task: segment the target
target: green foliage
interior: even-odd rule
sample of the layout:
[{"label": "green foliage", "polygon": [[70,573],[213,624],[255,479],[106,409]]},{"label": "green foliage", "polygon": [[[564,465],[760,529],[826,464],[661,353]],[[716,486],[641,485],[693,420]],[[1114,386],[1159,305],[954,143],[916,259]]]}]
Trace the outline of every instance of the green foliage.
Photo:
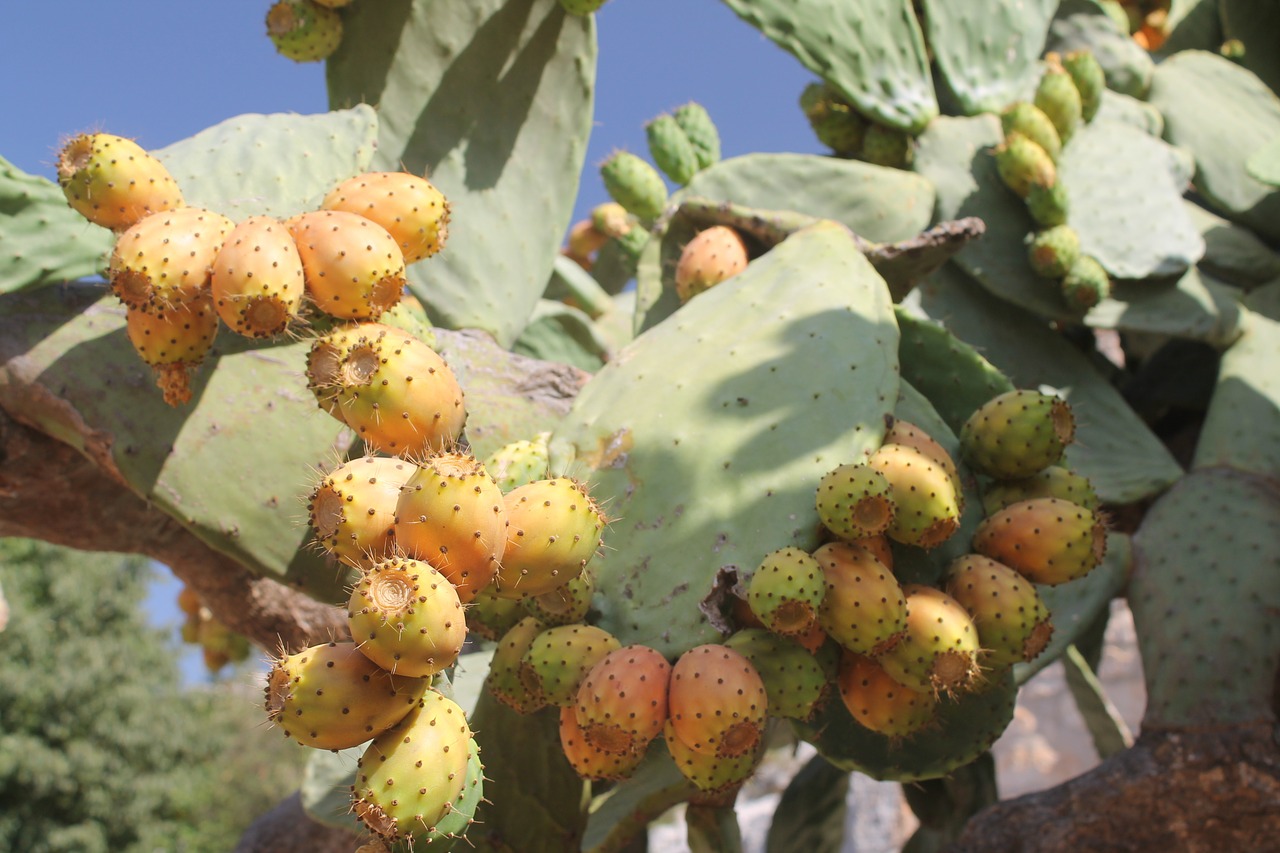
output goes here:
[{"label": "green foliage", "polygon": [[146,625],[140,607],[150,570],[144,559],[83,554],[24,540],[0,539],[0,575],[12,613],[0,639],[0,799],[0,848],[13,851],[87,853],[99,851],[227,851],[254,816],[290,785],[300,770],[300,751],[261,728],[255,710],[256,696],[234,695],[220,689],[180,688],[173,647],[163,633]]}]

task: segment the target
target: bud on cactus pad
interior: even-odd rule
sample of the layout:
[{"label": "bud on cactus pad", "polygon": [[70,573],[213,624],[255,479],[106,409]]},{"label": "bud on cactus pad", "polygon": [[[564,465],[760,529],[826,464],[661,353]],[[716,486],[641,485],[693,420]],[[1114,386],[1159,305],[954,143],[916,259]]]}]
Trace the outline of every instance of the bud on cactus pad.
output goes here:
[{"label": "bud on cactus pad", "polygon": [[1101,106],[1102,94],[1106,88],[1105,73],[1095,56],[1088,50],[1077,50],[1069,53],[1062,59],[1062,63],[1075,85],[1080,95],[1082,110],[1082,117],[1085,122],[1091,122]]},{"label": "bud on cactus pad", "polygon": [[265,705],[269,720],[303,745],[321,749],[345,749],[367,741],[399,722],[417,706],[429,683],[427,679],[391,674],[376,665],[350,642],[316,646],[276,660],[267,678]]},{"label": "bud on cactus pad", "polygon": [[1038,185],[1046,187],[1053,186],[1057,181],[1057,174],[1053,159],[1041,146],[1023,134],[1015,131],[1006,134],[1004,143],[994,150],[998,172],[1003,182],[1019,197],[1026,198],[1032,186]]},{"label": "bud on cactus pad", "polygon": [[896,682],[880,665],[870,658],[846,651],[842,654],[837,682],[842,700],[853,719],[865,728],[895,740],[904,738],[927,726],[936,716],[937,699],[931,690],[916,690]]},{"label": "bud on cactus pad", "polygon": [[677,108],[672,114],[675,121],[687,137],[694,149],[698,159],[698,169],[707,168],[719,161],[721,157],[721,145],[719,133],[709,114],[703,106],[695,102],[689,102]]},{"label": "bud on cactus pad", "polygon": [[1045,58],[1046,67],[1035,92],[1034,103],[1047,115],[1054,125],[1063,144],[1068,142],[1083,118],[1083,107],[1081,95],[1069,73],[1064,68],[1057,53],[1048,53]]},{"label": "bud on cactus pad", "polygon": [[181,208],[151,215],[129,228],[118,238],[109,261],[108,276],[113,292],[129,307],[153,310],[187,304],[207,293],[210,285],[211,268],[224,240],[234,227],[231,221],[217,213],[197,208]]},{"label": "bud on cactus pad", "polygon": [[313,349],[330,345],[335,352],[346,352],[336,365],[329,358],[317,357],[310,360],[309,382],[322,406],[339,416],[373,449],[400,456],[422,456],[452,447],[460,437],[466,418],[463,393],[453,373],[434,350],[410,334],[383,324],[365,323],[353,329],[345,328],[318,340]]},{"label": "bud on cactus pad", "polygon": [[771,717],[809,719],[828,693],[828,674],[813,654],[792,640],[775,635],[763,629],[747,629],[733,634],[725,641],[725,645],[746,657],[756,669],[763,682],[767,698],[767,714]]},{"label": "bud on cactus pad", "polygon": [[457,589],[459,597],[464,604],[472,601],[477,591],[489,585],[497,575],[506,545],[508,517],[501,492],[480,463],[468,454],[443,450],[422,460],[417,471],[406,482],[397,503],[395,525],[397,546],[407,554],[435,566]]},{"label": "bud on cactus pad", "polygon": [[518,440],[500,447],[484,460],[484,466],[504,493],[527,483],[546,478],[548,472],[549,460],[548,441],[550,437],[550,432],[543,432],[528,440]]},{"label": "bud on cactus pad", "polygon": [[815,558],[797,548],[787,547],[767,554],[753,574],[748,586],[748,603],[751,610],[769,630],[781,635],[794,637],[802,635],[816,622],[818,609],[826,593],[826,581],[821,566]]},{"label": "bud on cactus pad", "polygon": [[677,263],[674,275],[676,289],[682,303],[741,272],[747,267],[749,260],[746,247],[740,235],[733,229],[726,226],[716,225],[701,231],[686,244]]},{"label": "bud on cactus pad", "polygon": [[571,704],[560,709],[559,737],[563,753],[576,773],[584,779],[604,781],[620,781],[630,777],[646,755],[644,749],[629,753],[610,753],[595,747],[588,739],[578,723],[574,706]]},{"label": "bud on cactus pad", "polygon": [[327,194],[321,205],[321,209],[343,211],[360,215],[384,228],[400,248],[405,264],[410,264],[436,254],[443,248],[447,239],[450,207],[444,195],[427,179],[405,172],[370,172],[345,180]]},{"label": "bud on cactus pad", "polygon": [[1053,161],[1057,162],[1061,149],[1061,140],[1055,127],[1047,115],[1039,108],[1028,102],[1017,102],[1005,109],[1001,116],[1002,125],[1005,135],[1016,132],[1039,144]]},{"label": "bud on cactus pad", "polygon": [[1004,393],[990,400],[973,413],[962,427],[959,437],[964,458],[979,472],[998,479],[1018,479],[1031,476],[1046,467],[1058,463],[1066,447],[1074,438],[1075,422],[1070,406],[1059,397],[1027,389],[1021,389]]},{"label": "bud on cactus pad", "polygon": [[1064,300],[1071,308],[1080,311],[1086,311],[1111,295],[1111,281],[1104,267],[1093,257],[1083,254],[1079,254],[1061,282],[1061,289]]},{"label": "bud on cactus pad", "polygon": [[896,511],[885,535],[896,542],[930,549],[949,539],[959,527],[961,497],[956,483],[945,467],[914,448],[903,445],[885,444],[870,457],[868,465],[883,474],[890,484]]},{"label": "bud on cactus pad", "polygon": [[466,639],[465,616],[456,591],[445,577],[425,562],[394,557],[366,569],[352,591],[348,604],[348,623],[353,637],[362,652],[381,667],[393,673],[415,676],[433,675],[454,664]]},{"label": "bud on cactus pad", "polygon": [[980,649],[977,629],[972,619],[960,604],[942,591],[920,585],[909,584],[904,587],[907,611],[907,632],[901,641],[876,660],[894,680],[914,690],[954,695],[971,689],[979,673],[977,662]]},{"label": "bud on cactus pad", "polygon": [[304,213],[288,220],[287,224],[302,260],[306,290],[318,309],[334,317],[359,320],[374,319],[400,301],[406,284],[404,257],[395,239],[380,225],[360,215],[343,210],[321,210]]},{"label": "bud on cactus pad", "polygon": [[1106,529],[1102,518],[1096,513],[1070,502],[1051,497],[1031,499],[1012,504],[984,520],[975,532],[973,543],[974,550],[1014,569],[1035,583],[1049,585],[1062,584],[1084,576],[1101,562],[1106,550]]},{"label": "bud on cactus pad", "polygon": [[908,168],[912,160],[912,139],[906,132],[873,122],[867,129],[863,137],[858,153],[858,158],[872,164],[892,168]]},{"label": "bud on cactus pad", "polygon": [[753,752],[761,740],[768,704],[763,681],[755,668],[745,656],[723,644],[705,644],[686,651],[672,668],[668,700],[670,721],[681,742],[696,751],[722,758],[738,757]]},{"label": "bud on cactus pad", "polygon": [[822,567],[827,587],[819,612],[819,623],[825,632],[842,647],[864,654],[879,654],[889,649],[901,638],[906,622],[906,604],[902,589],[890,571],[866,549],[850,543],[833,542],[819,548],[813,555]]},{"label": "bud on cactus pad", "polygon": [[654,221],[661,213],[667,201],[667,190],[662,178],[650,164],[636,155],[621,150],[611,156],[601,167],[601,174],[607,191],[610,197],[628,211],[643,221]]},{"label": "bud on cactus pad", "polygon": [[839,156],[852,157],[859,152],[869,123],[849,105],[834,89],[824,82],[809,83],[801,93],[800,106],[820,142]]},{"label": "bud on cactus pad", "polygon": [[543,594],[563,585],[580,574],[601,544],[600,537],[605,524],[604,516],[582,484],[570,478],[561,477],[536,481],[514,489],[504,496],[507,520],[506,545],[496,581],[498,593],[506,597],[521,598]]},{"label": "bud on cactus pad", "polygon": [[453,701],[430,689],[402,722],[373,740],[359,759],[353,791],[353,811],[371,831],[394,843],[425,836],[450,814],[452,804],[458,801],[466,786],[469,762],[474,751],[472,734],[462,709]]},{"label": "bud on cactus pad", "polygon": [[190,372],[202,362],[210,350],[218,328],[218,319],[208,295],[189,304],[152,311],[128,307],[126,317],[126,331],[132,345],[144,362],[152,367],[166,403],[172,406],[184,404],[191,399],[189,380]]},{"label": "bud on cactus pad", "polygon": [[151,214],[182,207],[184,203],[178,186],[164,165],[132,140],[104,133],[75,135],[60,148],[56,162],[57,179],[70,206],[91,222],[116,231],[128,229]]},{"label": "bud on cactus pad", "polygon": [[1026,206],[1034,221],[1040,226],[1045,228],[1063,225],[1067,222],[1069,210],[1067,188],[1064,182],[1055,182],[1051,187],[1032,182],[1025,198]]},{"label": "bud on cactus pad", "polygon": [[308,506],[310,522],[315,531],[318,545],[348,565],[366,568],[394,554],[395,547],[394,526],[396,504],[404,484],[417,469],[408,462],[392,458],[367,456],[348,461],[320,480],[312,494]]},{"label": "bud on cactus pad", "polygon": [[964,607],[977,626],[979,641],[983,651],[980,661],[984,668],[999,670],[1019,662],[1028,662],[1038,657],[1048,644],[1053,632],[1049,612],[1033,584],[1013,569],[981,555],[968,554],[949,564],[946,581],[946,592]]},{"label": "bud on cactus pad", "polygon": [[226,237],[214,260],[211,270],[211,288],[217,313],[232,330],[248,338],[271,337],[282,333],[297,316],[305,291],[302,262],[294,240],[283,223],[269,216],[254,216],[240,223]]},{"label": "bud on cactus pad", "polygon": [[984,490],[982,503],[986,515],[992,515],[1013,503],[1034,498],[1054,497],[1071,502],[1094,511],[1100,506],[1097,496],[1088,478],[1060,466],[1052,465],[1026,478],[993,482]]},{"label": "bud on cactus pad", "polygon": [[1068,225],[1063,224],[1042,230],[1033,235],[1028,248],[1028,259],[1033,271],[1038,275],[1046,278],[1059,279],[1065,277],[1080,254],[1080,245],[1077,233]]},{"label": "bud on cactus pad", "polygon": [[575,708],[576,718],[590,744],[603,751],[618,754],[643,752],[647,744],[660,733],[668,717],[668,689],[672,667],[658,651],[642,645],[629,645],[609,653],[589,671],[579,688]]},{"label": "bud on cactus pad", "polygon": [[658,116],[646,125],[646,135],[651,157],[658,167],[675,183],[682,186],[688,183],[699,167],[697,152],[683,130],[670,114]]},{"label": "bud on cactus pad", "polygon": [[343,25],[340,16],[333,10],[310,0],[278,0],[268,11],[266,22],[267,33],[281,55],[298,62],[311,62],[324,60],[336,50],[342,39]]},{"label": "bud on cactus pad", "polygon": [[584,570],[580,575],[561,586],[542,594],[525,598],[520,602],[526,611],[549,625],[566,625],[585,621],[590,608],[595,589],[595,581],[593,573],[589,570]]},{"label": "bud on cactus pad", "polygon": [[763,746],[759,743],[749,751],[739,756],[726,758],[696,750],[681,740],[672,722],[668,721],[664,727],[663,734],[668,751],[681,774],[703,792],[714,793],[736,789],[754,773],[763,753]]},{"label": "bud on cactus pad", "polygon": [[531,691],[525,681],[519,677],[524,656],[534,641],[548,627],[533,617],[526,616],[520,620],[501,637],[496,648],[485,684],[490,693],[499,701],[522,714],[529,714],[546,706],[545,698],[540,691]]},{"label": "bud on cactus pad", "polygon": [[889,482],[879,471],[865,464],[843,464],[823,476],[819,483],[816,498],[816,508],[824,526],[841,539],[852,540],[882,534],[893,520],[896,507]]},{"label": "bud on cactus pad", "polygon": [[520,667],[519,676],[530,694],[540,694],[548,704],[563,707],[573,705],[576,701],[578,689],[589,671],[608,654],[620,648],[621,644],[612,634],[593,626],[577,624],[551,627],[538,634],[523,655]]}]

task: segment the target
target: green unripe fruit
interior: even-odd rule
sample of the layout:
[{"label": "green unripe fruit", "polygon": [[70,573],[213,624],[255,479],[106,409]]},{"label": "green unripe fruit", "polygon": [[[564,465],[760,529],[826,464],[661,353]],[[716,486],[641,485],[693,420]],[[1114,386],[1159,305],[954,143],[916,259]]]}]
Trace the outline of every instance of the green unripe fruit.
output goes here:
[{"label": "green unripe fruit", "polygon": [[348,622],[353,639],[358,642],[363,653],[384,669],[394,673],[415,676],[433,675],[453,665],[466,639],[465,616],[456,590],[447,578],[426,562],[394,557],[367,568],[352,591],[348,604]]},{"label": "green unripe fruit", "polygon": [[1033,104],[1020,101],[1007,108],[1000,116],[1005,134],[1018,132],[1040,145],[1053,160],[1057,161],[1061,148],[1061,140],[1055,127],[1047,115],[1039,108]]},{"label": "green unripe fruit", "polygon": [[466,623],[469,630],[486,639],[497,641],[529,613],[520,601],[499,597],[491,584],[480,589],[465,610]]},{"label": "green unripe fruit", "polygon": [[911,136],[902,130],[874,123],[867,128],[858,151],[858,157],[866,162],[884,167],[906,169],[911,164],[913,150]]},{"label": "green unripe fruit", "polygon": [[847,541],[878,535],[888,529],[893,520],[896,507],[889,482],[881,472],[865,464],[845,464],[837,467],[822,477],[817,488],[816,507],[823,525],[836,536]]},{"label": "green unripe fruit", "polygon": [[336,50],[341,41],[343,33],[342,19],[333,9],[327,8],[309,0],[279,0],[269,9],[266,19],[267,32],[279,53],[297,62],[311,62],[324,60]]},{"label": "green unripe fruit", "polygon": [[827,587],[819,612],[819,623],[828,636],[845,649],[865,654],[879,654],[891,647],[901,638],[905,626],[906,604],[902,590],[893,574],[867,549],[850,543],[834,542],[821,546],[813,555],[822,568]]},{"label": "green unripe fruit", "polygon": [[907,610],[906,633],[902,640],[876,660],[894,680],[912,689],[933,694],[944,693],[955,695],[972,689],[979,674],[977,659],[980,652],[978,633],[972,619],[960,604],[942,591],[919,585],[905,585],[904,590]]},{"label": "green unripe fruit", "polygon": [[493,452],[484,462],[484,467],[503,493],[536,480],[545,478],[548,470],[549,460],[548,443],[550,432],[541,432],[530,440],[520,440],[506,444]]},{"label": "green unripe fruit", "polygon": [[800,96],[800,105],[819,141],[839,156],[852,157],[858,154],[869,123],[827,84],[819,82],[807,85]]},{"label": "green unripe fruit", "polygon": [[466,778],[459,794],[449,805],[443,817],[432,827],[414,835],[414,840],[428,845],[439,842],[447,845],[456,839],[462,838],[473,823],[477,809],[483,800],[484,765],[481,763],[478,744],[473,736],[468,745],[469,755]]},{"label": "green unripe fruit", "polygon": [[1027,478],[997,481],[986,488],[983,494],[983,507],[986,515],[993,515],[1005,507],[1023,500],[1044,497],[1054,497],[1072,502],[1091,510],[1097,509],[1099,505],[1097,496],[1088,478],[1057,465],[1051,465]]},{"label": "green unripe fruit", "polygon": [[937,700],[932,691],[915,690],[897,682],[874,659],[845,651],[841,657],[837,683],[842,701],[855,721],[870,730],[895,740],[911,735],[931,722],[936,715]]},{"label": "green unripe fruit", "polygon": [[684,133],[693,147],[697,156],[699,169],[707,168],[721,159],[721,143],[718,130],[704,107],[696,102],[689,102],[677,108],[673,113],[674,120]]},{"label": "green unripe fruit", "polygon": [[964,607],[975,623],[983,652],[980,661],[984,669],[999,670],[1020,662],[1029,662],[1041,654],[1050,640],[1053,631],[1048,610],[1033,584],[1011,568],[981,555],[968,554],[949,564],[946,580],[946,592]]},{"label": "green unripe fruit", "polygon": [[651,232],[645,227],[634,226],[617,238],[616,242],[624,258],[633,264],[638,261],[641,254],[651,238]]},{"label": "green unripe fruit", "polygon": [[585,621],[590,608],[595,589],[595,581],[593,573],[585,569],[580,575],[572,579],[568,583],[544,593],[521,600],[521,604],[528,613],[536,617],[548,625],[566,625]]},{"label": "green unripe fruit", "polygon": [[487,688],[496,699],[522,714],[529,714],[546,706],[546,700],[540,691],[532,691],[520,675],[521,666],[525,655],[535,640],[547,627],[533,616],[525,616],[502,636],[490,664],[490,669],[485,683]]},{"label": "green unripe fruit", "polygon": [[1034,234],[1028,246],[1028,259],[1033,271],[1040,276],[1053,279],[1060,279],[1065,277],[1080,254],[1080,243],[1076,231],[1068,225],[1064,224],[1045,229]]},{"label": "green unripe fruit", "polygon": [[965,458],[979,472],[998,479],[1018,479],[1031,476],[1044,468],[1058,463],[1066,446],[1074,438],[1075,422],[1070,406],[1061,398],[1034,390],[1022,389],[1004,393],[990,400],[972,414],[962,427],[960,435],[961,448]]},{"label": "green unripe fruit", "polygon": [[1071,76],[1063,67],[1060,60],[1056,54],[1051,53],[1046,56],[1046,69],[1035,91],[1034,102],[1051,120],[1063,144],[1067,143],[1083,119],[1083,108],[1081,95]]},{"label": "green unripe fruit", "polygon": [[974,550],[1015,570],[1036,584],[1057,585],[1083,577],[1100,563],[1106,552],[1106,529],[1103,520],[1097,513],[1067,501],[1054,498],[1037,498],[1012,504],[984,520],[975,532],[973,543]]},{"label": "green unripe fruit", "polygon": [[1020,197],[1026,198],[1034,185],[1051,186],[1057,182],[1056,168],[1051,157],[1040,145],[1017,131],[1007,134],[1004,143],[995,149],[997,170],[1003,182]]},{"label": "green unripe fruit", "polygon": [[1086,311],[1111,295],[1111,280],[1104,267],[1092,256],[1079,254],[1061,283],[1062,295],[1067,304],[1075,310]]},{"label": "green unripe fruit", "polygon": [[814,655],[794,641],[771,633],[763,629],[747,629],[734,634],[725,641],[726,646],[738,652],[751,661],[763,681],[767,697],[769,716],[808,720],[826,696],[829,681],[827,673]]},{"label": "green unripe fruit", "polygon": [[1039,226],[1045,228],[1063,225],[1067,222],[1069,211],[1067,188],[1063,182],[1056,181],[1051,186],[1035,183],[1030,184],[1025,200],[1028,211]]},{"label": "green unripe fruit", "polygon": [[1082,108],[1082,117],[1085,122],[1091,122],[1101,105],[1102,95],[1106,88],[1105,73],[1095,56],[1089,50],[1078,50],[1066,54],[1062,61],[1063,66],[1071,77],[1080,95]]},{"label": "green unripe fruit", "polygon": [[753,574],[748,585],[748,604],[752,612],[770,630],[785,636],[798,637],[810,630],[817,618],[817,612],[826,591],[826,583],[821,566],[812,556],[796,548],[787,547],[768,554]]},{"label": "green unripe fruit", "polygon": [[608,654],[621,647],[621,643],[610,633],[597,627],[579,624],[550,627],[536,636],[522,657],[519,676],[530,695],[541,695],[547,704],[563,707],[574,704],[581,683],[589,671]]},{"label": "green unripe fruit", "polygon": [[733,790],[752,775],[764,751],[761,744],[741,756],[726,758],[697,751],[681,740],[672,723],[668,720],[663,729],[664,739],[669,753],[681,774],[703,792],[709,794]]},{"label": "green unripe fruit", "polygon": [[658,167],[675,183],[682,186],[688,183],[699,167],[698,156],[692,144],[672,115],[660,115],[646,125],[646,135],[651,157]]},{"label": "green unripe fruit", "polygon": [[660,217],[668,197],[667,188],[661,176],[648,162],[629,152],[618,151],[601,166],[601,173],[607,193],[626,210],[647,223]]}]

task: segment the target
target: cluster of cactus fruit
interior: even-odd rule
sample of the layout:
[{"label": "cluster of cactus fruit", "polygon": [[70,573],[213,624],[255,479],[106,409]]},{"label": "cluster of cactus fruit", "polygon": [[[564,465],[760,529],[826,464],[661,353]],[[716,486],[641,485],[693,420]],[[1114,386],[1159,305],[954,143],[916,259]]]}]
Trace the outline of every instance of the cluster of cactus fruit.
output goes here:
[{"label": "cluster of cactus fruit", "polygon": [[254,339],[299,334],[309,323],[307,301],[318,311],[338,320],[375,318],[401,301],[405,288],[405,265],[436,254],[447,239],[448,201],[429,181],[406,173],[366,173],[342,182],[327,195],[319,209],[284,220],[257,215],[236,223],[216,212],[186,205],[180,188],[163,163],[129,139],[102,133],[76,135],[60,149],[57,174],[69,203],[88,220],[118,233],[106,273],[113,292],[127,308],[129,338],[143,361],[153,368],[167,403],[176,406],[191,401],[191,374],[211,351],[220,321],[235,333]]},{"label": "cluster of cactus fruit", "polygon": [[205,667],[212,673],[217,673],[229,664],[242,662],[250,658],[251,644],[247,638],[231,629],[216,618],[208,607],[202,604],[198,595],[190,586],[183,586],[177,597],[177,605],[185,617],[181,630],[181,637],[184,643],[200,646]]},{"label": "cluster of cactus fruit", "polygon": [[876,165],[897,168],[908,168],[912,159],[913,142],[910,134],[876,121],[862,114],[829,83],[822,81],[806,85],[799,99],[800,107],[820,142],[832,150],[836,156],[861,160]]}]

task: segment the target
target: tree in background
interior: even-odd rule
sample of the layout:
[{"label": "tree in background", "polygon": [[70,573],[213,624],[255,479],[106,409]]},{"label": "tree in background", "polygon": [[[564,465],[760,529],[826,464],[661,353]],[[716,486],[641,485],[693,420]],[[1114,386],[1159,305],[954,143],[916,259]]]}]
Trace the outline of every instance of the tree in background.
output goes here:
[{"label": "tree in background", "polygon": [[261,727],[257,695],[225,689],[182,688],[171,639],[147,624],[141,605],[150,566],[143,558],[76,552],[26,539],[0,539],[0,581],[12,612],[0,639],[0,816],[0,849],[30,851],[228,851],[256,815],[299,781],[302,751]]}]

